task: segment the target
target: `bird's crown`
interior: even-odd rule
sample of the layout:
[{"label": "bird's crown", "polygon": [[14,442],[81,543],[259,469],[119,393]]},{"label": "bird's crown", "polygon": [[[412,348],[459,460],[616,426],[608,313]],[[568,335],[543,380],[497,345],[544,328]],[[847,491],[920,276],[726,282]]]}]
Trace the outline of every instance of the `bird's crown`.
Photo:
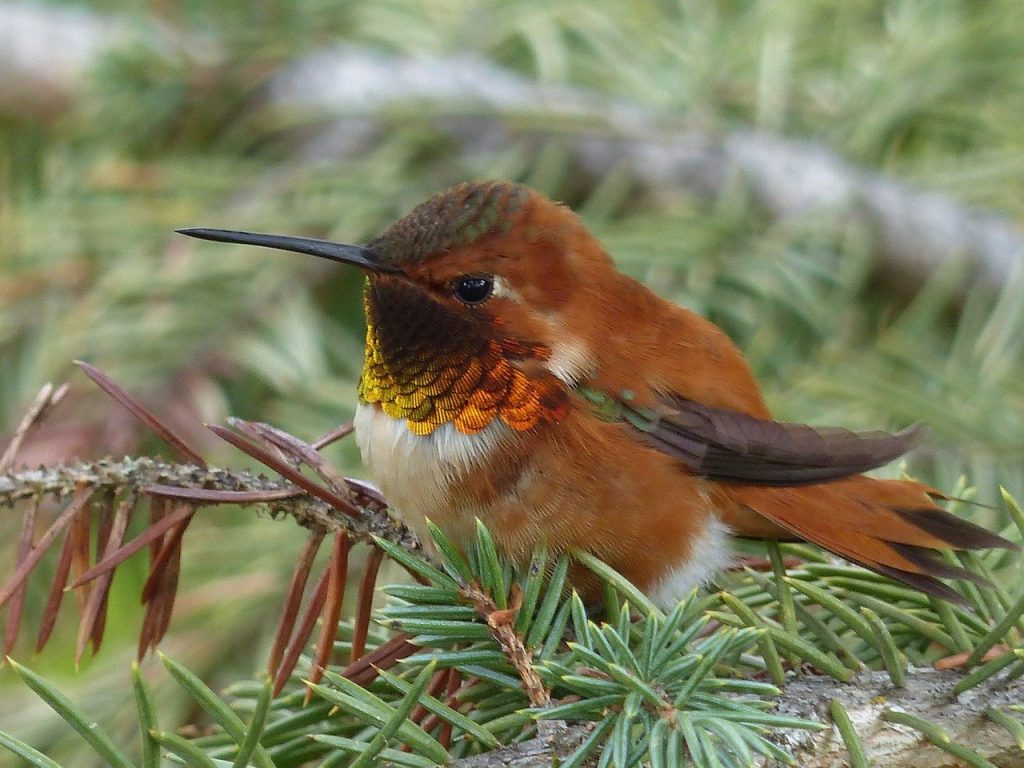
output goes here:
[{"label": "bird's crown", "polygon": [[431,197],[390,226],[366,247],[382,262],[393,265],[419,262],[434,254],[461,246],[470,245],[484,235],[508,231],[515,219],[515,214],[523,208],[531,194],[528,187],[517,183],[488,181],[463,183]]}]

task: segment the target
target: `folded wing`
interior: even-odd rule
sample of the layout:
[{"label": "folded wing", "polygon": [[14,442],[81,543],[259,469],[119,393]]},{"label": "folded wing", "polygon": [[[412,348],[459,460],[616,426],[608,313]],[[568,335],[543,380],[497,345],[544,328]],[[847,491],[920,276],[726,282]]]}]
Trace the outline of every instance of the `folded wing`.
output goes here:
[{"label": "folded wing", "polygon": [[723,482],[773,486],[791,486],[821,483],[857,474],[883,465],[905,453],[921,438],[925,430],[915,426],[893,434],[880,431],[858,432],[832,427],[814,427],[759,418],[735,411],[713,407],[682,398],[667,395],[655,408],[638,407],[626,400],[616,400],[621,418],[638,430],[638,437],[659,450],[680,460],[692,473]]},{"label": "folded wing", "polygon": [[711,491],[720,515],[736,536],[763,536],[761,527],[751,531],[750,513],[846,559],[932,595],[964,604],[964,598],[938,579],[961,579],[987,584],[983,578],[943,560],[940,551],[997,548],[1017,549],[1016,545],[972,523],[954,516],[934,504],[940,493],[913,481],[877,480],[860,474],[903,455],[924,434],[918,426],[893,434],[882,432],[862,432],[778,422],[665,395],[655,407],[639,407],[628,398],[613,398],[597,392],[583,392],[608,419],[630,424],[639,440],[683,463],[687,471],[720,483]]}]

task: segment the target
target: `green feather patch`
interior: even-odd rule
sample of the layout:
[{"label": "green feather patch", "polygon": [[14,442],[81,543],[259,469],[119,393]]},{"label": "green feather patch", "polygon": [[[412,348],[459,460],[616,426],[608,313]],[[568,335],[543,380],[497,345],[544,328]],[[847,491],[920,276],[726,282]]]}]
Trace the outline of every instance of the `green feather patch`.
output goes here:
[{"label": "green feather patch", "polygon": [[417,206],[407,215],[393,224],[367,246],[383,262],[395,265],[417,262],[459,246],[470,244],[489,234],[507,231],[512,224],[515,214],[523,207],[529,196],[528,188],[520,184],[505,182],[473,182],[459,185],[434,196]]}]

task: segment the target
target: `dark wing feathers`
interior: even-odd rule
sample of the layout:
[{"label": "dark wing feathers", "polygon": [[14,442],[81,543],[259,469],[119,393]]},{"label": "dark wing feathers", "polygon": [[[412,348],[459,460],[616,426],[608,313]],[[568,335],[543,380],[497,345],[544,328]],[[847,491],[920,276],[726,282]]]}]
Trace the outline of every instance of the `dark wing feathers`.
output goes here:
[{"label": "dark wing feathers", "polygon": [[[918,483],[880,480],[856,476],[902,455],[924,434],[917,426],[897,433],[863,432],[781,423],[672,396],[662,397],[654,408],[639,407],[629,398],[601,397],[590,391],[586,396],[607,416],[635,427],[637,438],[683,463],[691,473],[732,485],[725,493],[723,503],[754,512],[793,534],[858,564],[934,596],[966,606],[966,598],[938,579],[960,579],[987,586],[987,579],[942,559],[939,549],[967,550],[995,547],[1017,549],[1015,545],[977,525],[957,518],[932,504],[933,490]],[[830,483],[817,489],[792,487]]]},{"label": "dark wing feathers", "polygon": [[637,428],[647,443],[683,462],[693,473],[723,482],[784,486],[814,484],[861,473],[887,463],[908,451],[924,433],[922,428],[912,427],[894,434],[877,431],[859,432],[829,427],[820,428],[757,418],[740,412],[712,407],[677,397],[665,397],[658,410],[639,408],[626,401],[619,401],[624,419]]}]

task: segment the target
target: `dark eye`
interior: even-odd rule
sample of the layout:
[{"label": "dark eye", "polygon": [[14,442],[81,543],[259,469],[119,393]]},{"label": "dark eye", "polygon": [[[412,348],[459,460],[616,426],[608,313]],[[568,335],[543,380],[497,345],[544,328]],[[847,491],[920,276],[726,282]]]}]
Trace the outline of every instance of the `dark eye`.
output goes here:
[{"label": "dark eye", "polygon": [[455,296],[466,304],[477,304],[481,303],[490,297],[493,291],[494,283],[494,278],[490,276],[474,275],[476,276],[464,276],[456,279],[453,285]]}]

